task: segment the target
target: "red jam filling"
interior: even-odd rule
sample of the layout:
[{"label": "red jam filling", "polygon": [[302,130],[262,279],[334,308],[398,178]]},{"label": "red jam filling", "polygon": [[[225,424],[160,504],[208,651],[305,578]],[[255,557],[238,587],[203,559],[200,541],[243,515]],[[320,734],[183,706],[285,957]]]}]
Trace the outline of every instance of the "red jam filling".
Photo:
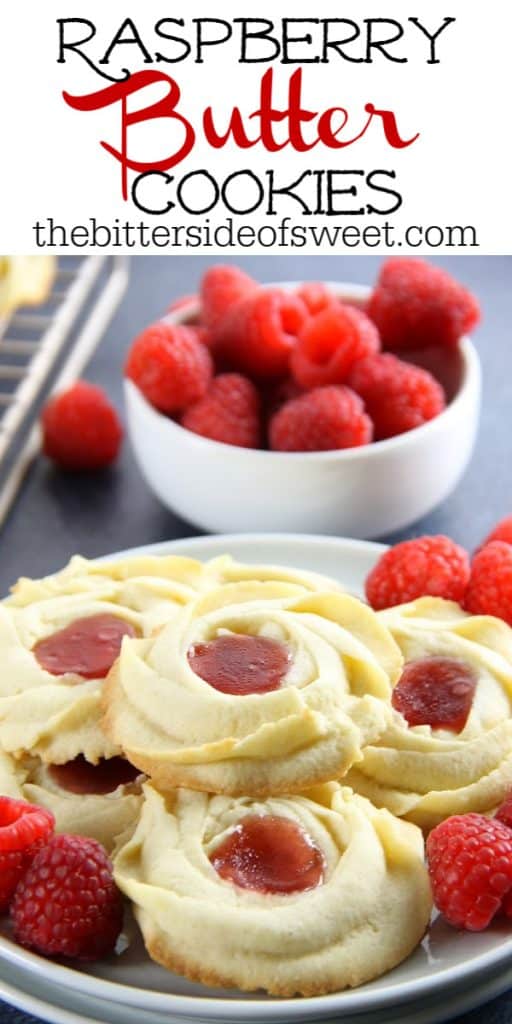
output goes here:
[{"label": "red jam filling", "polygon": [[211,641],[193,644],[188,651],[188,661],[193,671],[210,685],[223,693],[235,695],[244,695],[269,692],[278,689],[290,666],[291,656],[289,648],[284,644],[265,636],[234,635],[220,635]]},{"label": "red jam filling", "polygon": [[76,620],[66,627],[37,643],[33,649],[33,653],[42,668],[53,675],[58,676],[68,673],[78,674],[86,679],[105,678],[119,654],[123,637],[137,635],[134,627],[127,621],[111,614],[100,614]]},{"label": "red jam filling", "polygon": [[309,890],[321,884],[324,878],[325,864],[322,853],[301,827],[285,817],[252,815],[245,818],[211,855],[211,863],[221,877],[242,888],[254,890],[264,893],[289,893]]},{"label": "red jam filling", "polygon": [[141,772],[122,757],[113,757],[109,759],[103,759],[96,765],[91,764],[85,760],[82,754],[73,760],[61,765],[50,765],[49,774],[58,786],[72,793],[82,795],[88,794],[103,795],[111,793],[121,785],[125,785],[133,782]]},{"label": "red jam filling", "polygon": [[477,682],[477,678],[472,668],[461,661],[445,657],[434,656],[409,662],[405,667],[392,695],[393,708],[402,713],[410,726],[428,724],[433,728],[441,728],[460,733],[466,724],[471,709]]}]

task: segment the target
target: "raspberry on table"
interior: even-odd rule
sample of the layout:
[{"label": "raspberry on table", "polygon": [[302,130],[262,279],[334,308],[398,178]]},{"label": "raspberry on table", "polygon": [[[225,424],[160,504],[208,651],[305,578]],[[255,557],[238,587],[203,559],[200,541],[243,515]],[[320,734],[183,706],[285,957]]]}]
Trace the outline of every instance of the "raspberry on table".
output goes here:
[{"label": "raspberry on table", "polygon": [[231,309],[237,303],[251,293],[260,289],[260,285],[239,268],[231,265],[215,265],[208,269],[202,278],[200,292],[202,318],[205,324],[212,332],[215,341],[218,324]]},{"label": "raspberry on table", "polygon": [[448,818],[434,829],[428,837],[426,847],[428,866],[435,904],[449,923],[457,927],[475,931],[483,930],[503,907],[506,911],[507,897],[512,890],[512,832],[502,822],[479,814],[469,813]]},{"label": "raspberry on table", "polygon": [[361,399],[349,388],[333,386],[315,389],[285,403],[270,421],[269,434],[271,448],[277,451],[301,452],[342,449],[368,444],[372,438],[372,424],[365,412]]},{"label": "raspberry on table", "polygon": [[200,341],[196,328],[162,322],[157,322],[142,332],[131,345],[125,367],[125,375],[133,381],[151,404],[160,411],[169,415],[179,412],[205,394],[213,374],[213,365],[209,351]]},{"label": "raspberry on table", "polygon": [[512,516],[508,516],[501,520],[486,537],[480,546],[479,550],[488,544],[494,541],[501,541],[512,545]]},{"label": "raspberry on table", "polygon": [[305,282],[295,291],[299,298],[303,301],[311,315],[315,315],[329,306],[338,302],[337,298],[327,286],[321,282]]},{"label": "raspberry on table", "polygon": [[69,957],[81,960],[94,960],[108,955],[113,951],[122,926],[123,906],[121,895],[114,882],[111,863],[101,844],[92,839],[74,835],[61,834],[53,837],[37,854],[14,894],[10,911],[16,941],[44,955]]},{"label": "raspberry on table", "polygon": [[379,351],[380,341],[377,329],[365,313],[350,306],[337,303],[328,306],[305,323],[291,357],[290,365],[293,376],[299,385],[304,388],[311,388],[345,383],[352,367],[360,360]]},{"label": "raspberry on table", "polygon": [[202,436],[231,445],[249,448],[259,448],[261,441],[261,423],[260,396],[254,384],[241,374],[229,373],[217,376],[212,382],[206,395],[188,408],[183,415],[181,422],[183,427]]},{"label": "raspberry on table", "polygon": [[462,603],[470,573],[469,557],[465,550],[446,536],[425,536],[402,542],[386,551],[366,578],[366,596],[371,606],[377,610],[412,601],[422,596],[436,596]]},{"label": "raspberry on table", "polygon": [[39,806],[5,796],[0,796],[0,912],[4,912],[8,907],[15,889],[38,851],[53,833],[55,822],[53,813]]},{"label": "raspberry on table", "polygon": [[66,390],[50,398],[41,413],[41,423],[44,453],[58,465],[67,470],[88,471],[102,468],[113,462],[119,453],[123,435],[123,430],[117,412],[102,389],[81,380]]},{"label": "raspberry on table", "polygon": [[375,440],[383,440],[411,430],[436,417],[445,407],[445,399],[442,387],[428,371],[412,365],[389,353],[379,353],[360,360],[352,369],[347,382],[361,397],[374,424]]},{"label": "raspberry on table", "polygon": [[462,336],[471,331],[479,323],[480,311],[476,298],[445,271],[420,259],[398,257],[389,259],[382,265],[378,280],[368,303],[368,314],[379,329],[383,347],[399,350],[433,344],[456,346]]},{"label": "raspberry on table", "polygon": [[290,356],[300,332],[309,315],[306,306],[297,295],[278,288],[259,288],[235,304],[218,323],[214,335],[214,353],[233,369],[257,378],[270,378],[284,375],[288,372]]},{"label": "raspberry on table", "polygon": [[465,609],[474,614],[491,615],[502,619],[512,626],[512,546],[502,540],[493,540],[480,549],[473,559],[470,577],[464,601]]}]

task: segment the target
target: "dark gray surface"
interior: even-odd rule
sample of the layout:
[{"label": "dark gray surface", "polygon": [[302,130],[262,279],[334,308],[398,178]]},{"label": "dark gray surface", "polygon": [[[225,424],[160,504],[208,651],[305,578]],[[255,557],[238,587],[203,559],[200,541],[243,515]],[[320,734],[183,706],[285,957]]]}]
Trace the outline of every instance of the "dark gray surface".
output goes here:
[{"label": "dark gray surface", "polygon": [[[199,531],[166,511],[146,488],[126,443],[120,463],[111,471],[88,477],[71,476],[55,471],[42,458],[32,468],[12,515],[0,535],[0,589],[2,593],[21,574],[39,575],[58,569],[75,551],[91,557],[139,544],[192,535]],[[500,517],[512,513],[511,435],[512,429],[511,390],[512,368],[512,257],[458,257],[434,258],[476,292],[483,306],[484,321],[476,336],[483,366],[484,384],[483,415],[476,452],[468,472],[454,494],[439,509],[393,540],[422,533],[446,533],[472,549]],[[126,347],[138,331],[163,312],[174,297],[194,291],[205,267],[219,259],[200,257],[138,257],[133,260],[129,290],[85,376],[103,385],[121,409],[121,372]],[[372,283],[381,260],[376,257],[272,257],[222,258],[222,262],[236,262],[261,281],[300,279],[348,280],[363,283]],[[459,1018],[459,1024],[475,1024],[484,1018],[490,1024],[504,1024],[512,1019],[512,995],[502,997],[484,1008]],[[0,1008],[0,1019],[8,1024],[28,1024],[29,1018],[4,1006]]]}]

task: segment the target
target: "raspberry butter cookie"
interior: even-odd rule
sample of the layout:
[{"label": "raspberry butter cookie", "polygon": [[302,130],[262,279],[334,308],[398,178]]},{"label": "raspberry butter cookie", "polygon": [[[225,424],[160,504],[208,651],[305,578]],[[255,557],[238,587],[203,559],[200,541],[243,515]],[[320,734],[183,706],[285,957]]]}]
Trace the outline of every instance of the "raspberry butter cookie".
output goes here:
[{"label": "raspberry butter cookie", "polygon": [[298,791],[315,783],[336,778],[361,758],[364,746],[377,740],[389,724],[391,687],[401,674],[402,654],[386,627],[366,605],[349,595],[333,591],[306,594],[297,584],[268,581],[230,583],[192,602],[155,636],[147,640],[127,638],[104,687],[105,730],[114,746],[120,746],[132,762],[164,788],[182,785],[195,789],[232,794],[263,794]]},{"label": "raspberry butter cookie", "polygon": [[377,742],[367,746],[362,760],[348,773],[347,782],[374,803],[429,829],[450,815],[494,810],[504,799],[512,786],[512,630],[501,620],[488,616],[470,616],[458,604],[439,598],[425,597],[379,613],[379,621],[390,631],[400,648],[405,660],[404,670],[393,691],[394,720]]},{"label": "raspberry butter cookie", "polygon": [[270,797],[264,800],[215,796],[180,789],[164,796],[148,783],[141,817],[134,835],[115,857],[115,882],[132,902],[150,957],[171,970],[204,984],[247,990],[264,989],[275,996],[316,995],[364,983],[392,968],[409,954],[425,933],[432,908],[420,830],[333,783],[321,786],[305,795]]},{"label": "raspberry butter cookie", "polygon": [[47,763],[64,763],[82,754],[90,762],[120,754],[120,750],[107,740],[99,726],[101,715],[100,698],[104,679],[119,654],[123,636],[147,636],[164,621],[169,621],[180,607],[195,596],[201,583],[203,568],[199,561],[169,556],[132,558],[115,562],[92,563],[76,556],[62,572],[41,580],[21,579],[8,599],[0,605],[0,655],[3,668],[0,681],[0,743],[6,751],[19,755],[29,752],[38,755]]}]

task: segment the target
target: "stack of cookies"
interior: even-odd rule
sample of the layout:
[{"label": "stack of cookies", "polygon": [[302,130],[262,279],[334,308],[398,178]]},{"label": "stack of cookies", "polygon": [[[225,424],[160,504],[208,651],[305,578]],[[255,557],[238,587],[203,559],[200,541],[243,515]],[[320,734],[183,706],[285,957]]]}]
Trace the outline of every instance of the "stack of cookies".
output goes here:
[{"label": "stack of cookies", "polygon": [[[431,897],[420,832],[458,810],[489,810],[500,802],[512,783],[512,632],[498,620],[468,616],[450,602],[428,598],[378,614],[325,578],[280,567],[244,566],[225,557],[202,564],[191,559],[143,557],[112,563],[90,563],[76,557],[64,571],[41,581],[21,580],[0,610],[0,651],[4,668],[0,683],[0,792],[41,803],[54,811],[59,829],[94,836],[113,852],[117,884],[132,903],[150,956],[171,970],[203,983],[289,996],[319,994],[361,984],[400,963],[422,939],[431,913]],[[465,664],[475,681],[467,719],[455,733],[447,724],[411,726],[396,706],[405,666],[437,655]]]}]

